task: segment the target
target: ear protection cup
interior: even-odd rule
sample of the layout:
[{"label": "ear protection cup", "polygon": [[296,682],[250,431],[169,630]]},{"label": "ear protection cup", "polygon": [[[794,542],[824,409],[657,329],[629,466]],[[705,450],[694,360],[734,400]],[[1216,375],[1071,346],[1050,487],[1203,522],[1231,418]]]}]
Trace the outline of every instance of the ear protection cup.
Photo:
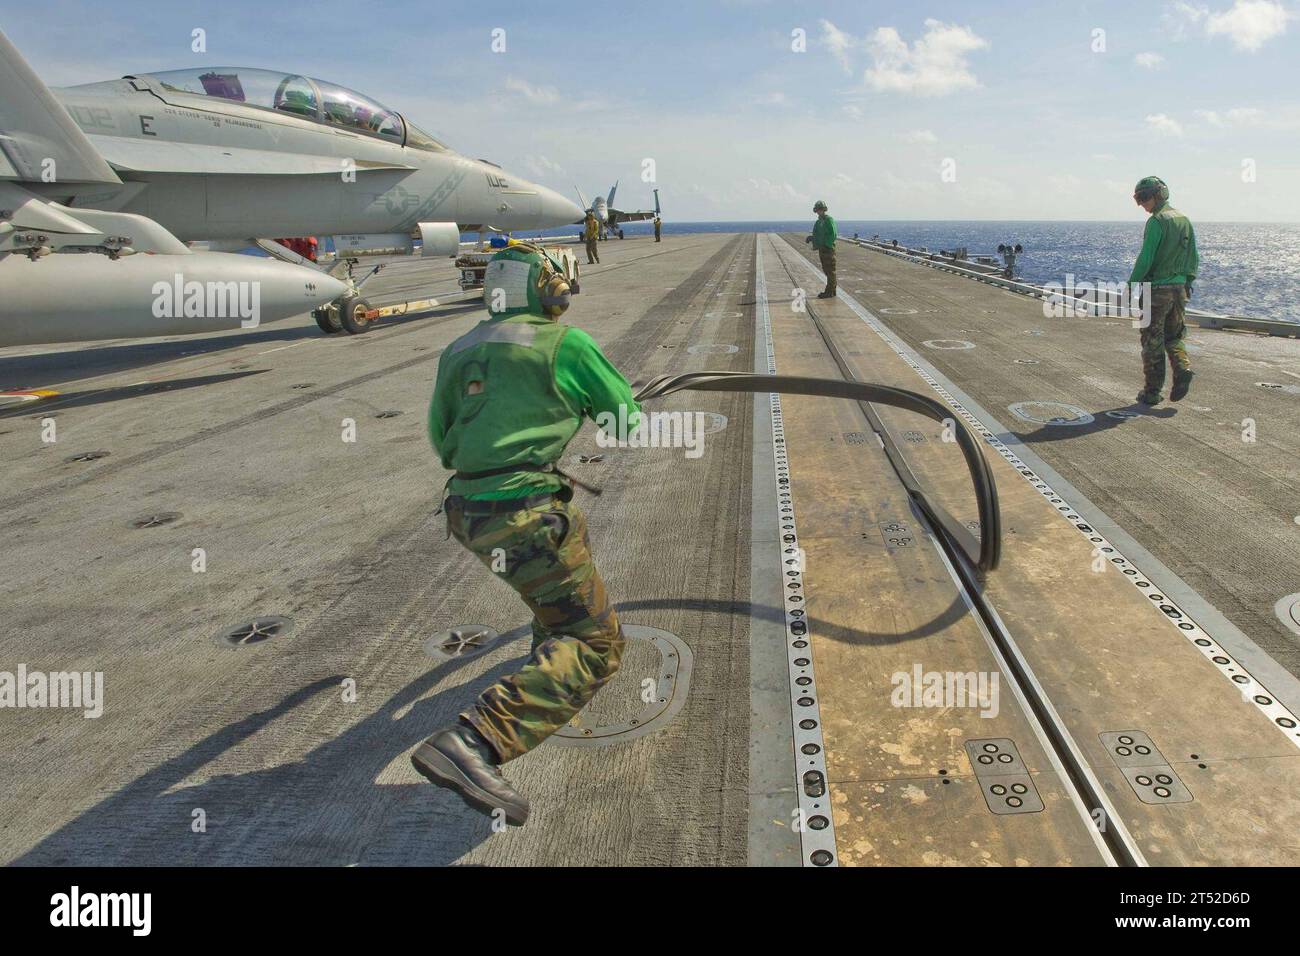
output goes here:
[{"label": "ear protection cup", "polygon": [[538,293],[539,302],[543,309],[549,316],[557,318],[565,312],[570,305],[571,289],[563,275],[553,272],[549,272],[544,269],[539,282]]}]

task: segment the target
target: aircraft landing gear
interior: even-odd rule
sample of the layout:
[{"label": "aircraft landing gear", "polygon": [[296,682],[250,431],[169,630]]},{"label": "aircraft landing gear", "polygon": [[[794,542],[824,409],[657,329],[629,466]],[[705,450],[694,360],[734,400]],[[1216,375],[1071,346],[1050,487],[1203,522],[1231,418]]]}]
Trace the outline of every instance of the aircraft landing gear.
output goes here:
[{"label": "aircraft landing gear", "polygon": [[351,335],[362,334],[370,329],[373,323],[365,316],[372,306],[360,295],[345,296],[337,304],[340,323],[344,331]]},{"label": "aircraft landing gear", "polygon": [[322,307],[312,312],[320,329],[328,335],[344,332],[350,335],[365,334],[372,326],[374,322],[365,315],[372,309],[369,302],[363,297],[355,293],[346,294],[338,301]]},{"label": "aircraft landing gear", "polygon": [[313,310],[313,315],[319,328],[328,336],[343,331],[342,325],[338,321],[338,315],[336,306],[330,304]]}]

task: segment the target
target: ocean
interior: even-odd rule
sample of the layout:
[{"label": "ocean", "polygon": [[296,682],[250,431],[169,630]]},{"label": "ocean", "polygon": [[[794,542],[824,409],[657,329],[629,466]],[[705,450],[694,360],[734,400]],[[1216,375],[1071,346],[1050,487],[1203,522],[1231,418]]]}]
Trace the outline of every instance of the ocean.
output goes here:
[{"label": "ocean", "polygon": [[[837,220],[841,238],[881,236],[886,241],[897,239],[900,245],[928,247],[931,251],[966,246],[970,255],[995,253],[998,243],[1021,244],[1026,252],[1017,259],[1017,276],[1033,283],[1064,282],[1070,273],[1078,280],[1126,281],[1140,248],[1145,214],[1123,222],[969,221],[885,221]],[[1228,223],[1194,222],[1202,265],[1191,305],[1211,312],[1300,322],[1300,223]],[[711,232],[797,232],[811,230],[812,217],[804,221],[677,222],[664,218],[664,231],[668,234]],[[643,235],[653,232],[649,223],[630,223],[623,226],[626,235]]]}]

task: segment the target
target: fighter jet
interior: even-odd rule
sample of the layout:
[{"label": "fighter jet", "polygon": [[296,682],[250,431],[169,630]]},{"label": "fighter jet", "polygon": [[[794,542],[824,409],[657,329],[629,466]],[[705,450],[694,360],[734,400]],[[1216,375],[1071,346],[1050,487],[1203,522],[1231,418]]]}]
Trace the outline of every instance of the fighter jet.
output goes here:
[{"label": "fighter jet", "polygon": [[[558,194],[482,160],[466,159],[395,111],[349,89],[306,76],[243,68],[196,67],[50,91],[8,40],[0,36],[0,345],[208,331],[296,315],[349,293],[349,286],[284,250],[283,261],[188,249],[186,241],[208,240],[208,249],[236,248],[275,236],[341,236],[350,256],[369,249],[421,249],[422,255],[454,256],[462,231],[534,229],[577,223],[583,210]],[[258,317],[250,317],[253,296],[237,283],[256,283]],[[214,301],[221,315],[206,314]]]},{"label": "fighter jet", "polygon": [[642,221],[653,219],[661,213],[658,188],[653,190],[655,201],[653,211],[636,211],[632,212],[619,210],[613,207],[614,197],[619,184],[617,180],[609,192],[608,197],[597,195],[592,203],[588,203],[580,189],[575,188],[581,201],[583,209],[591,209],[600,224],[601,237],[603,238],[607,231],[616,234],[620,239],[624,238],[623,230],[617,227],[621,222]]}]

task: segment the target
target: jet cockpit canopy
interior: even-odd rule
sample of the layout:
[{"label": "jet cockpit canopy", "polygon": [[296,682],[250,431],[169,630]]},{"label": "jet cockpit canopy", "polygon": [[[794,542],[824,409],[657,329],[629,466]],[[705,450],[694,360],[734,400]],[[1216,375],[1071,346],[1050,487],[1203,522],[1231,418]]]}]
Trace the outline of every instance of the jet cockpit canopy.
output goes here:
[{"label": "jet cockpit canopy", "polygon": [[278,111],[425,150],[440,151],[447,148],[434,138],[403,119],[401,115],[370,98],[339,85],[300,75],[260,69],[220,67],[199,67],[143,75],[158,84],[162,90],[220,98],[258,108]]}]

